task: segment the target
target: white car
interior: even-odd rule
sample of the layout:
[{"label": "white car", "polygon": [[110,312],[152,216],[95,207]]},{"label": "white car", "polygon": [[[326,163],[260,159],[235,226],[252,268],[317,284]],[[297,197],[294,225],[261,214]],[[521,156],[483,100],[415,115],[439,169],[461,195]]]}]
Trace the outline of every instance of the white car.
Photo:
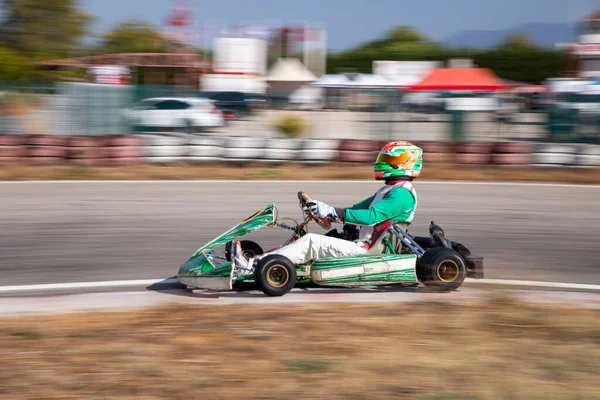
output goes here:
[{"label": "white car", "polygon": [[152,98],[144,99],[132,108],[124,111],[124,115],[130,124],[138,127],[157,128],[183,129],[187,132],[191,132],[224,126],[224,120],[220,111],[213,103],[211,99],[189,97],[189,98],[165,98]]}]

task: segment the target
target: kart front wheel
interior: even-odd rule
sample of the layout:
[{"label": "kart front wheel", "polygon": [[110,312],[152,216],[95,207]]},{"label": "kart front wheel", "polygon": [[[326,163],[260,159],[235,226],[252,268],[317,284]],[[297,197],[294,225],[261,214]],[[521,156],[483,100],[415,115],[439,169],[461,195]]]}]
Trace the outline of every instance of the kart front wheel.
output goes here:
[{"label": "kart front wheel", "polygon": [[[248,258],[263,254],[264,252],[260,245],[254,241],[248,240],[241,240],[240,243],[242,250],[243,255]],[[227,261],[232,261],[231,257],[232,251],[232,246],[234,242],[230,241],[225,244],[225,253]]]},{"label": "kart front wheel", "polygon": [[297,277],[296,269],[289,259],[280,255],[269,255],[258,261],[254,274],[255,281],[263,293],[270,296],[281,296],[292,290],[296,283]]},{"label": "kart front wheel", "polygon": [[455,290],[463,284],[466,274],[466,267],[463,258],[454,250],[443,247],[429,248],[420,259],[417,266],[417,274],[420,281],[428,287],[442,291],[448,291]]}]

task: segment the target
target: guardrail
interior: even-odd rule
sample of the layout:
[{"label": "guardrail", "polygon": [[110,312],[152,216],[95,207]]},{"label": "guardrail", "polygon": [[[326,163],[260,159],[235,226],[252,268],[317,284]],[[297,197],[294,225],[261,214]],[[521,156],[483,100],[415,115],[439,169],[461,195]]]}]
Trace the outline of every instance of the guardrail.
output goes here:
[{"label": "guardrail", "polygon": [[[265,137],[203,136],[176,134],[142,134],[93,137],[87,136],[23,135],[0,135],[0,163],[23,163],[33,165],[60,165],[113,166],[143,164],[201,163],[218,162],[238,164],[259,163],[279,164],[290,163],[317,165],[340,163],[373,163],[377,153],[387,141],[377,140],[295,139],[269,138]],[[431,164],[450,163],[470,165],[493,165],[501,167],[530,166],[600,167],[600,145],[517,142],[478,142],[463,143],[415,141],[424,151],[424,161]]]}]

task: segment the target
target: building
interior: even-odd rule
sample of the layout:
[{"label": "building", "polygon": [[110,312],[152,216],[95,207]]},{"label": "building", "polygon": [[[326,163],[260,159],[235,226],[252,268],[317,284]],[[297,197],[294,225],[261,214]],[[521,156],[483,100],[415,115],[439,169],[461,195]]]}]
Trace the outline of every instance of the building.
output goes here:
[{"label": "building", "polygon": [[[188,85],[197,87],[202,75],[210,71],[210,63],[197,53],[121,53],[119,54],[105,54],[64,59],[42,61],[37,64],[41,67],[50,68],[80,68],[90,72],[97,72],[99,67],[122,67],[132,72],[126,83],[139,84],[166,85]],[[100,75],[95,74],[96,78]]]},{"label": "building", "polygon": [[557,47],[565,50],[568,55],[564,71],[564,75],[575,78],[592,79],[600,79],[600,9],[581,20],[578,25],[579,42],[575,43],[565,43],[557,44]]}]

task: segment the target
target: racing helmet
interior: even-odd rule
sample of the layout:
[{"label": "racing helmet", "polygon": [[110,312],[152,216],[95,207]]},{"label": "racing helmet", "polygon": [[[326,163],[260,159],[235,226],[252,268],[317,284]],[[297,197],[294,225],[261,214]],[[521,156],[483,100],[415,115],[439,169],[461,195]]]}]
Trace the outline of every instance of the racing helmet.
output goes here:
[{"label": "racing helmet", "polygon": [[395,141],[386,144],[380,151],[375,162],[374,170],[375,174],[375,179],[380,180],[386,180],[405,177],[414,178],[419,177],[422,167],[422,149],[406,141]]}]

